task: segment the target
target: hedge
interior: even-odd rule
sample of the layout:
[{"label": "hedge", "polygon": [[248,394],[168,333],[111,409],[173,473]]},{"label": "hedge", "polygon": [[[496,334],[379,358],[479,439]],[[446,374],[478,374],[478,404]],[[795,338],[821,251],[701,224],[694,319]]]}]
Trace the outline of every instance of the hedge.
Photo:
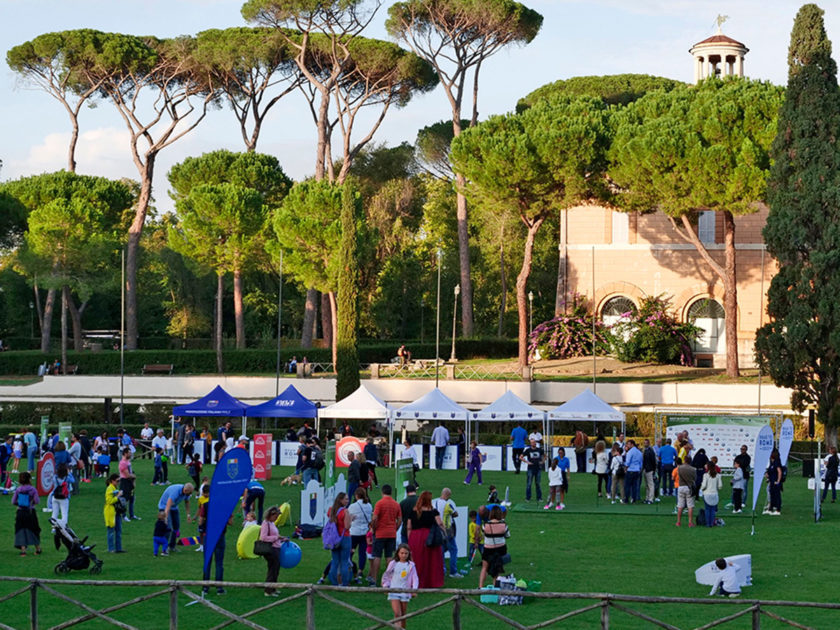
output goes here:
[{"label": "hedge", "polygon": [[[216,372],[215,351],[209,350],[142,349],[125,352],[125,375],[140,374],[145,364],[173,364],[175,374],[211,374]],[[224,350],[224,364],[227,373],[274,373],[276,368],[276,349]],[[68,364],[78,366],[78,374],[89,375],[111,375],[120,373],[120,353],[112,349],[97,352],[87,351],[77,352],[68,350]],[[38,351],[9,351],[0,353],[0,375],[30,376],[37,374],[39,366],[45,362],[50,363],[58,357],[57,353],[43,354]],[[474,340],[458,340],[458,354],[461,359],[480,358],[504,358],[515,356],[517,350],[516,341],[504,339]],[[387,363],[395,356],[398,345],[394,342],[359,345],[359,359],[361,364],[378,363]],[[311,363],[331,363],[331,352],[329,348],[312,348],[306,349],[289,347],[281,350],[281,361],[285,364],[294,354],[299,360],[305,355]],[[414,358],[434,358],[435,350],[433,343],[409,345]]]}]

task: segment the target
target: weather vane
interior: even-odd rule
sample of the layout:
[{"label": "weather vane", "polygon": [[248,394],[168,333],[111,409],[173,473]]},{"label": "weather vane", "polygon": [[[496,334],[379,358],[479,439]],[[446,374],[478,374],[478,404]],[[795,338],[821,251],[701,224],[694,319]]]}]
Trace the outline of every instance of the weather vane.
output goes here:
[{"label": "weather vane", "polygon": [[729,16],[725,15],[720,15],[720,14],[716,17],[717,29],[717,34],[722,34],[722,27],[723,23],[729,19]]}]

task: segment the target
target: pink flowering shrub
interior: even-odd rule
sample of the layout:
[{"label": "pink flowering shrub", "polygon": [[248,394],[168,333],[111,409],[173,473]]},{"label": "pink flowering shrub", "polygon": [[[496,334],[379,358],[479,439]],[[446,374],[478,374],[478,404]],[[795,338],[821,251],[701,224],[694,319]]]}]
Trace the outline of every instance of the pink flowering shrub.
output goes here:
[{"label": "pink flowering shrub", "polygon": [[[559,316],[551,320],[543,322],[533,329],[529,337],[529,356],[533,357],[537,356],[541,359],[562,359],[579,356],[591,355],[593,351],[593,321],[581,296],[574,295],[571,314]],[[609,330],[600,320],[595,320],[595,351],[600,355],[608,354],[611,342]]]},{"label": "pink flowering shrub", "polygon": [[660,296],[642,298],[639,310],[635,313],[623,314],[623,320],[611,327],[613,348],[619,360],[626,362],[653,362],[663,364],[694,365],[693,344],[702,333],[702,329],[689,323],[680,323],[669,311],[669,301]]}]

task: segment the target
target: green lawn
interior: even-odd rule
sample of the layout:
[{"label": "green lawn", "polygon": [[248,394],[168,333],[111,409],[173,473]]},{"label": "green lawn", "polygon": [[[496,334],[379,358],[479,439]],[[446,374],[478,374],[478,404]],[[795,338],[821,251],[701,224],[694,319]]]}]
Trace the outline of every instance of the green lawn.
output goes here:
[{"label": "green lawn", "polygon": [[[693,573],[698,566],[721,555],[752,553],[754,585],[745,589],[745,598],[822,601],[835,601],[833,557],[827,552],[840,533],[840,504],[827,504],[823,522],[814,525],[809,494],[801,477],[790,477],[784,496],[784,514],[780,517],[758,516],[755,536],[750,536],[750,517],[722,512],[725,528],[675,528],[672,514],[673,498],[653,506],[624,506],[596,500],[592,475],[572,475],[567,511],[546,513],[534,503],[523,503],[525,475],[487,472],[484,487],[461,485],[462,473],[421,471],[423,486],[436,491],[445,484],[452,486],[456,502],[474,507],[484,500],[488,482],[496,484],[502,493],[509,484],[514,507],[509,513],[511,569],[519,577],[542,580],[543,591],[594,592],[704,598],[709,588],[695,583]],[[201,555],[188,548],[166,559],[152,557],[151,535],[161,488],[150,486],[152,468],[146,459],[135,466],[140,476],[137,505],[142,521],[124,524],[123,544],[128,553],[118,556],[104,553],[105,531],[102,515],[103,480],[83,485],[81,494],[71,500],[70,525],[81,535],[89,535],[106,561],[100,579],[132,581],[147,579],[200,579]],[[54,577],[53,567],[65,554],[54,550],[45,514],[40,513],[45,552],[40,556],[19,557],[12,545],[14,514],[7,496],[0,504],[0,539],[6,541],[0,554],[3,575]],[[697,627],[738,607],[671,605],[633,607],[681,627]],[[114,617],[141,628],[168,628],[168,598],[163,597],[115,613]],[[280,580],[312,584],[329,559],[319,540],[300,542],[305,557],[297,569],[281,571]],[[225,579],[250,583],[265,578],[263,560],[237,560],[235,550],[239,519],[228,535]],[[59,589],[99,609],[137,596],[148,589],[67,586]],[[587,602],[530,602],[520,607],[495,608],[530,625],[581,606]],[[306,609],[302,599],[253,618],[267,627],[303,627]],[[316,614],[318,628],[364,627],[368,624],[349,611],[318,600]],[[40,592],[40,626],[51,625],[79,614],[72,606]],[[806,609],[775,612],[817,628],[840,628],[840,613]],[[270,602],[258,590],[240,590],[212,600],[240,613]],[[198,606],[186,608],[187,598],[181,597],[180,626],[205,629],[221,622],[223,618]],[[278,482],[289,470],[274,468],[274,479],[266,484],[269,503],[292,501],[293,515],[299,512],[299,487],[281,487]],[[16,628],[28,627],[28,596],[0,603],[0,621]],[[390,617],[390,609],[384,596],[349,592],[338,596],[372,613]],[[408,624],[410,628],[451,626],[451,607],[446,606]],[[461,608],[464,628],[488,628],[488,619],[470,607]],[[613,610],[613,628],[648,628],[650,624]],[[591,611],[558,627],[588,628],[597,627],[598,611]],[[447,587],[476,587],[479,573],[475,570],[465,580],[447,580]],[[435,595],[424,595],[410,603],[410,610],[435,602]],[[172,467],[170,479],[188,481],[184,469]],[[86,571],[66,576],[67,583],[90,577]],[[18,588],[15,584],[0,582],[0,596]],[[723,627],[748,628],[748,616]],[[761,628],[784,627],[765,617]],[[184,523],[183,534],[193,534],[195,526]],[[87,622],[85,628],[107,627],[101,622]],[[490,620],[491,628],[503,627],[500,621]]]}]

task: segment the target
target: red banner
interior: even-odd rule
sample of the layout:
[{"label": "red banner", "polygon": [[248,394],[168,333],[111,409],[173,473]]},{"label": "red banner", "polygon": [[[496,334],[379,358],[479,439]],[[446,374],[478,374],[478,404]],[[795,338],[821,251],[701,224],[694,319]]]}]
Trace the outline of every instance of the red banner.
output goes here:
[{"label": "red banner", "polygon": [[273,438],[272,434],[255,434],[253,440],[253,457],[254,477],[258,480],[267,480],[271,479],[271,466],[272,458]]},{"label": "red banner", "polygon": [[55,468],[54,457],[52,453],[46,452],[40,459],[37,465],[37,491],[40,496],[48,496],[55,486]]},{"label": "red banner", "polygon": [[337,442],[336,446],[335,467],[348,467],[350,462],[348,456],[349,452],[359,453],[363,451],[365,441],[358,438],[357,437],[347,436]]}]

